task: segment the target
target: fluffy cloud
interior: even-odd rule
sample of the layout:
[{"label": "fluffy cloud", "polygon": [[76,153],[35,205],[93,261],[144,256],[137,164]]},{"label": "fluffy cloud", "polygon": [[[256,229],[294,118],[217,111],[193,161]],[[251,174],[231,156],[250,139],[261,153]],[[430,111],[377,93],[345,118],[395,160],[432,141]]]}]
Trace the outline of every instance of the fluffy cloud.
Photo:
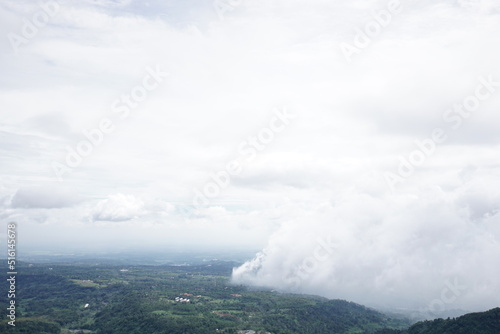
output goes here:
[{"label": "fluffy cloud", "polygon": [[144,204],[141,200],[136,198],[132,195],[125,195],[120,193],[118,194],[109,196],[108,198],[98,202],[92,215],[92,219],[95,221],[127,221],[138,217],[144,214]]},{"label": "fluffy cloud", "polygon": [[475,310],[496,306],[500,285],[494,278],[500,276],[500,269],[490,261],[500,255],[500,233],[499,194],[500,178],[481,171],[469,181],[452,190],[445,190],[439,187],[423,188],[405,195],[376,197],[363,192],[346,192],[333,203],[325,203],[316,213],[285,225],[271,238],[267,247],[253,259],[233,271],[233,280],[238,283],[268,286],[283,290],[318,294],[332,298],[343,298],[378,307],[384,306],[410,310],[419,308],[425,310],[432,301],[442,298],[442,292],[450,282],[458,281],[461,290],[437,311],[455,309]]}]

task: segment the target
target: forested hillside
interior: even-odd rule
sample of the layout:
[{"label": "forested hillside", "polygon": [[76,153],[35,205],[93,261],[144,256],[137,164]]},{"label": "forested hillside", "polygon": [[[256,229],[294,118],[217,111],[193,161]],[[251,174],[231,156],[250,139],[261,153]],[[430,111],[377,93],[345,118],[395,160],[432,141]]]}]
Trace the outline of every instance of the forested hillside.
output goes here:
[{"label": "forested hillside", "polygon": [[[409,328],[410,322],[400,319],[392,319],[384,314],[358,304],[342,300],[329,300],[323,297],[293,294],[284,294],[264,289],[251,289],[230,284],[230,275],[234,262],[214,261],[202,265],[118,266],[106,264],[78,265],[50,264],[20,265],[16,301],[16,327],[11,327],[4,318],[0,324],[0,333],[67,334],[167,334],[240,333],[253,330],[259,333],[284,334],[438,334],[500,334],[500,309],[466,315],[456,319],[439,320],[420,322]],[[0,295],[1,309],[7,308],[5,295]],[[0,284],[5,292],[7,288],[5,281]]]},{"label": "forested hillside", "polygon": [[[55,264],[25,266],[19,269],[16,328],[9,326],[5,320],[0,325],[0,333],[75,333],[118,334],[235,333],[247,330],[269,332],[274,334],[311,333],[371,333],[385,327],[399,329],[408,327],[407,321],[389,319],[386,315],[357,304],[341,300],[329,300],[322,297],[280,293],[263,289],[251,290],[243,286],[237,286],[229,284],[230,274],[234,264],[229,262],[216,261],[204,265],[166,266],[61,265]],[[6,305],[5,297],[1,296],[2,308]]]},{"label": "forested hillside", "polygon": [[494,308],[494,309],[484,312],[466,314],[466,315],[453,319],[438,319],[430,321],[425,321],[417,323],[412,326],[407,330],[381,330],[376,333],[379,334],[500,334],[500,308]]}]

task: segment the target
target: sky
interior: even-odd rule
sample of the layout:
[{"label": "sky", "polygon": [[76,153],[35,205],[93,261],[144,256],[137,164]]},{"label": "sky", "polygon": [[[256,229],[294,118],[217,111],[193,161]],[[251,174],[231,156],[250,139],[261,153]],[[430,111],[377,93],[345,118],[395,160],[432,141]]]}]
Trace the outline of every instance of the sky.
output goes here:
[{"label": "sky", "polygon": [[184,249],[248,250],[257,254],[232,272],[234,282],[347,299],[371,305],[418,309],[428,313],[451,309],[482,310],[499,305],[500,207],[500,33],[500,4],[493,0],[389,1],[348,0],[286,0],[93,1],[55,0],[35,1],[5,0],[0,3],[0,162],[0,219],[18,224],[19,247],[27,253]]}]

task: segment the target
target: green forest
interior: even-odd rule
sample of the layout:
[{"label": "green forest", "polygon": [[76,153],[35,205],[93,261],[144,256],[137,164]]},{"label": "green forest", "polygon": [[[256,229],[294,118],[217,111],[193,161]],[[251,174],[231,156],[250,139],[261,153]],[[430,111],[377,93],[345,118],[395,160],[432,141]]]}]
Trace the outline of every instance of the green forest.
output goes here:
[{"label": "green forest", "polygon": [[[416,323],[411,326],[409,320],[391,317],[358,304],[342,300],[330,300],[315,296],[279,293],[268,289],[254,289],[230,284],[230,276],[234,263],[227,261],[213,261],[207,264],[178,266],[166,265],[149,266],[143,265],[126,266],[95,264],[24,264],[19,266],[17,299],[16,326],[11,327],[5,319],[0,324],[0,333],[123,334],[140,334],[239,333],[306,334],[310,333],[383,334],[458,334],[463,333],[500,334],[500,308],[481,313],[469,314],[456,319],[441,319]],[[7,308],[7,299],[2,294],[2,309]],[[4,281],[1,289],[8,289]]]},{"label": "green forest", "polygon": [[500,333],[500,308],[495,308],[486,312],[472,313],[453,319],[438,319],[430,321],[424,321],[415,324],[406,330],[383,330],[377,331],[377,334],[487,334]]}]

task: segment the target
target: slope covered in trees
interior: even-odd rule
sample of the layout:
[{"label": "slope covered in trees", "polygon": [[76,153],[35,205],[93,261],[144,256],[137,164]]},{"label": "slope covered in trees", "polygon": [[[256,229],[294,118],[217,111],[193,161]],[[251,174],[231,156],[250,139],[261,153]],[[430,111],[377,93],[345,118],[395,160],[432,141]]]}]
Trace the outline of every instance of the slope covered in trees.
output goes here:
[{"label": "slope covered in trees", "polygon": [[485,312],[472,313],[453,319],[439,319],[428,321],[418,322],[406,330],[381,330],[376,333],[379,334],[496,334],[500,333],[500,308],[495,308]]},{"label": "slope covered in trees", "polygon": [[[283,294],[264,289],[256,290],[230,284],[230,276],[234,263],[217,261],[201,265],[169,266],[137,266],[41,264],[20,268],[18,278],[17,314],[16,327],[12,329],[3,318],[0,324],[0,332],[21,333],[86,333],[105,334],[216,333],[235,333],[240,330],[250,330],[268,332],[275,334],[310,333],[372,333],[376,330],[387,327],[400,329],[408,326],[407,322],[400,320],[391,320],[386,315],[357,304],[341,300],[329,300],[321,297],[292,294]],[[0,307],[6,307],[5,297],[0,295]]]},{"label": "slope covered in trees", "polygon": [[[141,265],[130,266],[103,264],[40,264],[20,266],[18,277],[16,327],[9,326],[5,319],[0,320],[0,333],[27,333],[46,334],[50,333],[121,334],[174,334],[235,333],[252,330],[256,332],[278,334],[437,334],[500,334],[500,308],[494,309],[487,312],[470,314],[454,319],[419,322],[411,326],[407,320],[393,319],[384,314],[358,304],[342,300],[330,300],[322,297],[293,294],[284,294],[264,289],[250,289],[244,286],[236,286],[229,283],[233,262],[213,261],[204,264],[176,266],[170,265],[153,266]],[[6,295],[0,295],[0,308],[7,309]],[[5,281],[0,283],[0,288],[6,291],[7,287]]]}]

